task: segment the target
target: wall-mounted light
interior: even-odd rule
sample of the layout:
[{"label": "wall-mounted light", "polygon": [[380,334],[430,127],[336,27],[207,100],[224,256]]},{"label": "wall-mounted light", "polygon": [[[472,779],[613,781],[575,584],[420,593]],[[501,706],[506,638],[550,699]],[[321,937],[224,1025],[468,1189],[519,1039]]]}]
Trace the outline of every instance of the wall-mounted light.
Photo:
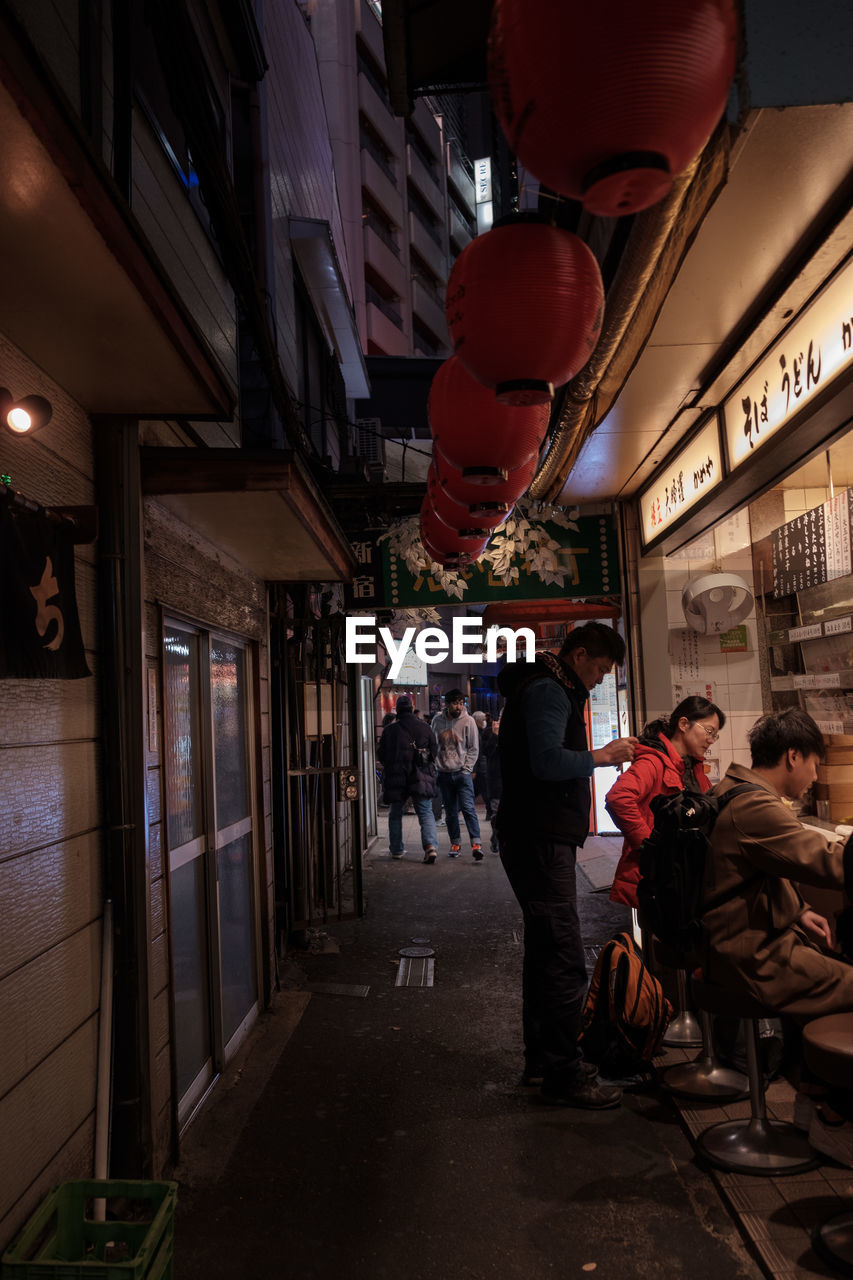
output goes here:
[{"label": "wall-mounted light", "polygon": [[45,397],[38,395],[31,395],[15,400],[8,389],[0,387],[0,420],[14,435],[24,435],[34,432],[48,423],[52,416],[52,405]]}]

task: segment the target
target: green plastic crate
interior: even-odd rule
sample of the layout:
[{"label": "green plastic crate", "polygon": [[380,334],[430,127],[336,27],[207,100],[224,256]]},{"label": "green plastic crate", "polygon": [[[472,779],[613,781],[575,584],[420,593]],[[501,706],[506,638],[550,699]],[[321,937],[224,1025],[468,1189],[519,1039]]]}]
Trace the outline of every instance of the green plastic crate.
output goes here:
[{"label": "green plastic crate", "polygon": [[[125,1280],[172,1280],[173,1237],[177,1184],[172,1182],[105,1180],[80,1180],[61,1183],[42,1203],[2,1257],[2,1280]],[[106,1221],[94,1221],[94,1200],[106,1200]]]}]

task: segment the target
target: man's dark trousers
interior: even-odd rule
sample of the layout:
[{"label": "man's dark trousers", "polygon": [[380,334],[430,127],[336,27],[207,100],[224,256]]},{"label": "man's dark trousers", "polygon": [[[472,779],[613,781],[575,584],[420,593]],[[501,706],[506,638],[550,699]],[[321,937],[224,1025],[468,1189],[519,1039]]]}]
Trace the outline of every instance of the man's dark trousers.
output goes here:
[{"label": "man's dark trousers", "polygon": [[578,1043],[587,985],[587,974],[576,900],[576,846],[544,838],[500,836],[501,859],[524,917],[523,1015],[526,1067],[528,1074],[544,1074],[546,1087],[560,1087],[576,1081],[582,1056]]}]

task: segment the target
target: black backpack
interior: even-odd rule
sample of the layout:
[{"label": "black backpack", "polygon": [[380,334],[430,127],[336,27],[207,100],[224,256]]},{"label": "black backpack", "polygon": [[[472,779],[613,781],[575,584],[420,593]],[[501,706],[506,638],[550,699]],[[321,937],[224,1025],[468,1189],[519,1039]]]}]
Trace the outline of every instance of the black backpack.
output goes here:
[{"label": "black backpack", "polygon": [[684,791],[668,796],[658,796],[651,801],[654,823],[652,833],[642,844],[639,857],[640,881],[637,890],[641,922],[662,942],[680,951],[692,951],[701,943],[703,935],[701,919],[704,912],[736,896],[743,888],[742,884],[710,902],[703,901],[706,859],[710,848],[710,835],[718,815],[733,798],[747,791],[761,789],[751,783],[740,783],[720,795]]}]

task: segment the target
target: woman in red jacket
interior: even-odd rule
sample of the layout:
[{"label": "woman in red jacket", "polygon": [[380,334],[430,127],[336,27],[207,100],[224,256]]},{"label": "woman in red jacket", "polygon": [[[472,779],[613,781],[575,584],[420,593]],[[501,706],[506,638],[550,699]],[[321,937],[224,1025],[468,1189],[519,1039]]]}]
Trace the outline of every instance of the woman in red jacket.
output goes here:
[{"label": "woman in red jacket", "polygon": [[668,719],[662,718],[645,726],[630,767],[622,773],[606,795],[606,808],[625,838],[610,896],[611,900],[637,908],[637,885],[639,881],[639,851],[644,840],[650,835],[653,824],[651,800],[658,795],[671,795],[685,789],[704,792],[711,788],[702,763],[706,750],[717,738],[725,722],[725,715],[715,704],[700,696],[690,696],[679,704]]}]

